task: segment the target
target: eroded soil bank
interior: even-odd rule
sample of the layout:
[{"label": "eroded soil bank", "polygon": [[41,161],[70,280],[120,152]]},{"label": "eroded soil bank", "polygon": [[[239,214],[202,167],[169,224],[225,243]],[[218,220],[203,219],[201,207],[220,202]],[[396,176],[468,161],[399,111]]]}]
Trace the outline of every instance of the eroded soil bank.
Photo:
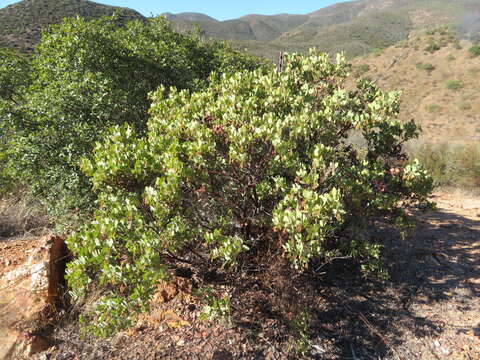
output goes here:
[{"label": "eroded soil bank", "polygon": [[[438,210],[430,213],[415,212],[419,219],[419,226],[415,234],[402,242],[390,228],[381,225],[371,233],[384,243],[391,279],[385,282],[362,279],[354,268],[341,261],[329,265],[315,276],[293,276],[287,268],[277,263],[268,264],[256,274],[241,279],[218,275],[208,279],[209,285],[232,292],[232,315],[228,320],[214,324],[199,321],[201,306],[190,293],[198,274],[186,275],[178,272],[173,284],[160,286],[152,312],[139,320],[137,326],[108,340],[80,337],[78,326],[66,317],[46,339],[51,347],[43,353],[28,356],[33,359],[306,359],[393,359],[398,360],[423,359],[428,360],[447,359],[480,360],[480,197],[459,193],[441,192],[432,199],[438,203]],[[0,277],[4,282],[6,274],[23,266],[31,256],[36,243],[33,239],[0,242],[2,256]],[[22,292],[12,301],[12,293],[0,290],[1,324],[13,324],[30,311],[22,302]],[[308,340],[312,349],[304,356],[297,353],[299,343],[292,330],[292,320],[300,309],[309,309]],[[9,331],[0,341],[18,335]]]}]

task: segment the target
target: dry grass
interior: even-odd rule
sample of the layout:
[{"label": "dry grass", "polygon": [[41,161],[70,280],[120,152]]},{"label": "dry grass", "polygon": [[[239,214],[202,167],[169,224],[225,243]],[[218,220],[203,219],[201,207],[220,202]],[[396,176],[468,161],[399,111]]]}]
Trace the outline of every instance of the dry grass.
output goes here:
[{"label": "dry grass", "polygon": [[5,199],[0,199],[0,239],[14,236],[35,235],[43,232],[50,226],[50,222],[41,207],[36,201],[30,200],[24,197],[12,197]]},{"label": "dry grass", "polygon": [[437,187],[463,189],[469,191],[478,191],[480,188],[480,144],[466,144],[458,143],[454,144],[446,143],[435,143],[437,144],[419,142],[409,146],[409,152],[411,156],[419,159],[424,165],[432,176]]},{"label": "dry grass", "polygon": [[[411,35],[408,41],[401,47],[393,46],[384,50],[381,57],[372,55],[352,60],[354,67],[362,66],[369,69],[364,75],[376,80],[382,89],[387,90],[399,89],[403,91],[401,119],[408,122],[412,118],[424,129],[420,139],[432,143],[452,142],[475,143],[480,141],[480,132],[475,131],[480,127],[480,90],[478,84],[478,72],[480,68],[480,57],[472,57],[468,49],[473,45],[467,41],[458,42],[447,35],[434,34],[434,35],[421,34]],[[423,50],[433,41],[442,44],[441,48],[432,53]]]}]

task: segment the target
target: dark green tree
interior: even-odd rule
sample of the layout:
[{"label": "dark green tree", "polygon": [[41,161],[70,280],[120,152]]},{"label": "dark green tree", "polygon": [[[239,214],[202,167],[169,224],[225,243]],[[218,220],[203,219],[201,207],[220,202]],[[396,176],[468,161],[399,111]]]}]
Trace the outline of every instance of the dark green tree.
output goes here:
[{"label": "dark green tree", "polygon": [[141,135],[144,131],[150,103],[148,95],[161,85],[180,89],[197,90],[203,87],[211,71],[231,71],[257,68],[260,64],[259,60],[235,50],[226,44],[208,43],[195,34],[179,34],[172,29],[164,18],[151,19],[146,22],[135,21],[121,27],[113,16],[94,21],[86,21],[82,18],[66,19],[62,24],[54,26],[44,33],[33,60],[31,75],[34,81],[22,94],[22,102],[14,111],[22,112],[22,117],[15,119],[14,128],[16,134],[13,163],[17,177],[29,186],[34,196],[43,200],[56,216],[68,214],[68,219],[73,219],[72,214],[90,210],[94,202],[90,181],[79,171],[79,159],[90,153],[96,142],[101,142],[107,129],[113,125],[128,123]]},{"label": "dark green tree", "polygon": [[11,190],[14,182],[8,167],[8,161],[12,148],[12,142],[13,136],[12,129],[12,125],[22,118],[21,104],[23,103],[23,94],[30,81],[30,66],[29,59],[6,48],[0,48],[0,196]]}]

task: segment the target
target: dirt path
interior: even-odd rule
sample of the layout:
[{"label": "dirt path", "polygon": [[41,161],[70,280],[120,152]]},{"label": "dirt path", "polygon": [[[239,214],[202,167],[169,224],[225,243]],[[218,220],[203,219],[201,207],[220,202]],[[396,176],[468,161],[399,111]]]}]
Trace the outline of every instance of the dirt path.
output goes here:
[{"label": "dirt path", "polygon": [[403,307],[414,317],[420,319],[416,327],[405,329],[399,351],[407,354],[406,358],[431,359],[480,359],[480,199],[456,193],[448,194],[444,193],[435,195],[434,200],[438,206],[438,211],[428,214],[419,214],[421,222],[416,235],[409,242],[411,257],[405,263],[410,263],[406,272],[394,277],[400,283],[405,280]]}]

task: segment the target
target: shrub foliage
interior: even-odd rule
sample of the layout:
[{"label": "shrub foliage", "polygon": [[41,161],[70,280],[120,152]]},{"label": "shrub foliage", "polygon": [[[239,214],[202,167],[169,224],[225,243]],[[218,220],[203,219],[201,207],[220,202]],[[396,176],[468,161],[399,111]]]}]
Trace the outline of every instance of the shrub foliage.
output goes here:
[{"label": "shrub foliage", "polygon": [[449,80],[445,82],[445,87],[450,90],[454,91],[458,91],[464,87],[464,85],[461,81],[457,80]]},{"label": "shrub foliage", "polygon": [[28,59],[7,48],[0,48],[0,196],[4,195],[14,188],[15,181],[14,177],[8,165],[8,160],[11,156],[13,135],[12,129],[14,124],[21,118],[22,112],[18,109],[19,105],[22,101],[22,94],[30,82],[30,65]]},{"label": "shrub foliage", "polygon": [[199,89],[206,85],[207,78],[212,70],[225,71],[257,68],[261,63],[252,57],[236,51],[223,43],[206,42],[193,33],[184,35],[174,32],[163,18],[150,19],[146,22],[135,21],[120,27],[115,16],[93,21],[86,21],[80,18],[64,20],[62,24],[53,26],[43,34],[42,40],[32,61],[30,86],[21,94],[22,98],[13,109],[22,114],[13,125],[16,136],[12,160],[18,179],[29,185],[35,197],[44,200],[58,216],[92,208],[93,200],[90,181],[81,173],[79,166],[80,159],[91,152],[96,141],[101,141],[110,126],[128,123],[139,135],[145,132],[149,104],[148,93],[157,89],[160,85],[192,90]]},{"label": "shrub foliage", "polygon": [[480,45],[475,45],[469,48],[469,52],[473,57],[477,57],[480,56]]},{"label": "shrub foliage", "polygon": [[[194,263],[208,256],[212,264],[233,268],[252,259],[251,254],[261,254],[266,245],[278,246],[297,271],[304,269],[315,259],[327,260],[340,255],[355,257],[368,271],[378,266],[380,246],[359,234],[375,218],[381,215],[396,221],[403,218],[402,207],[411,204],[425,204],[432,187],[432,180],[417,162],[407,163],[402,148],[404,142],[417,136],[417,126],[412,122],[403,124],[395,120],[399,110],[399,92],[384,93],[368,80],[359,80],[355,89],[349,90],[343,85],[351,68],[342,56],[330,63],[327,54],[310,53],[310,56],[287,55],[285,72],[262,69],[212,76],[207,90],[195,92],[162,87],[152,95],[151,116],[144,136],[132,125],[115,126],[106,140],[97,144],[93,158],[84,160],[82,166],[99,195],[99,207],[93,220],[67,240],[77,259],[68,266],[67,276],[74,298],[81,299],[92,294],[100,285],[103,292],[84,317],[91,322],[96,333],[103,335],[129,324],[135,312],[146,308],[156,282],[165,277],[169,262],[180,257]],[[347,142],[352,131],[361,132],[368,146],[360,152]]]}]

